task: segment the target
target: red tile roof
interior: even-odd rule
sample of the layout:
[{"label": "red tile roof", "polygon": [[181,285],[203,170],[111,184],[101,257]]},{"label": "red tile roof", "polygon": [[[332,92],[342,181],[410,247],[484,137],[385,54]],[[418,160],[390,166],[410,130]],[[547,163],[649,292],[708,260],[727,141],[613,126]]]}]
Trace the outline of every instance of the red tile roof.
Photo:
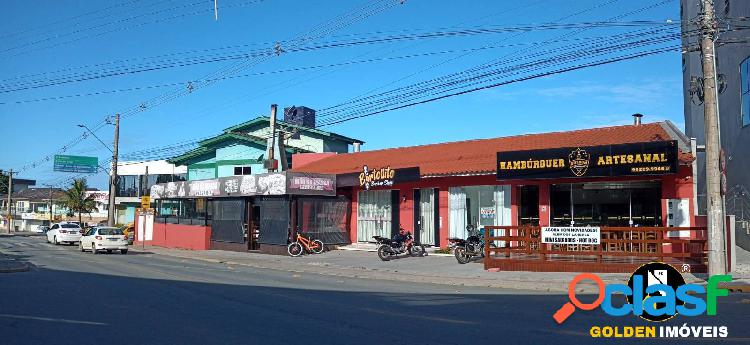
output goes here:
[{"label": "red tile roof", "polygon": [[[337,174],[359,172],[365,164],[371,167],[380,167],[389,166],[393,168],[419,167],[421,176],[435,176],[494,173],[496,169],[496,152],[568,147],[589,146],[671,140],[682,140],[671,136],[663,126],[667,123],[647,123],[649,124],[606,127],[562,132],[555,132],[463,141],[377,150],[335,155],[294,168],[293,171]],[[691,161],[689,153],[680,152],[680,161]]]}]

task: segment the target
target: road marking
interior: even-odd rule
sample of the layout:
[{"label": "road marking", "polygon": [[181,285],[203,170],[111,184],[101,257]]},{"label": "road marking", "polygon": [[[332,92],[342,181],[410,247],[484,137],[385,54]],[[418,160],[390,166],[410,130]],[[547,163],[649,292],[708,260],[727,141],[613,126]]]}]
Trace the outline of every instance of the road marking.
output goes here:
[{"label": "road marking", "polygon": [[449,323],[462,324],[466,325],[471,324],[478,324],[475,322],[463,320],[451,319],[440,317],[435,317],[407,314],[394,313],[392,310],[381,310],[370,308],[358,308],[358,310],[374,313],[384,314],[394,316],[401,316],[405,318],[414,318],[421,319],[429,321],[433,321]]},{"label": "road marking", "polygon": [[95,325],[100,326],[106,326],[109,324],[104,323],[88,321],[74,320],[66,319],[52,318],[29,316],[22,315],[4,314],[0,314],[0,317],[8,318],[21,319],[42,321],[55,322],[67,323],[78,324]]}]

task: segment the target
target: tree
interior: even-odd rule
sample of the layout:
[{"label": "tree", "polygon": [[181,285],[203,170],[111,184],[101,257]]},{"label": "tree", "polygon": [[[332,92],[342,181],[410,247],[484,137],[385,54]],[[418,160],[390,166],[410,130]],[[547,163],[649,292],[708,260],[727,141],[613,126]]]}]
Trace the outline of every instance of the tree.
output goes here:
[{"label": "tree", "polygon": [[78,220],[81,225],[81,214],[86,213],[90,214],[92,212],[98,211],[97,204],[93,194],[86,196],[87,186],[86,179],[74,179],[72,186],[68,190],[64,191],[63,197],[59,203],[72,212],[78,213]]},{"label": "tree", "polygon": [[3,170],[0,170],[0,195],[7,194],[8,176]]}]

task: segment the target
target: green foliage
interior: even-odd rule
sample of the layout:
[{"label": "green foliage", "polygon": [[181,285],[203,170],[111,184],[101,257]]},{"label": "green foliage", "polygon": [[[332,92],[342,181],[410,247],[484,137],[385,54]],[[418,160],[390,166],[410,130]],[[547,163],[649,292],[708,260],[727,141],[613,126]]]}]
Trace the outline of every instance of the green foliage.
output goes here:
[{"label": "green foliage", "polygon": [[8,176],[4,171],[0,170],[0,195],[2,195],[7,194]]},{"label": "green foliage", "polygon": [[78,213],[79,224],[81,221],[81,214],[86,213],[90,214],[92,212],[98,211],[97,205],[93,194],[86,197],[87,184],[85,179],[75,179],[71,187],[65,191],[63,196],[59,203],[62,206],[73,212]]},{"label": "green foliage", "polygon": [[452,250],[449,248],[441,248],[436,250],[435,249],[434,253],[439,254],[453,254]]}]

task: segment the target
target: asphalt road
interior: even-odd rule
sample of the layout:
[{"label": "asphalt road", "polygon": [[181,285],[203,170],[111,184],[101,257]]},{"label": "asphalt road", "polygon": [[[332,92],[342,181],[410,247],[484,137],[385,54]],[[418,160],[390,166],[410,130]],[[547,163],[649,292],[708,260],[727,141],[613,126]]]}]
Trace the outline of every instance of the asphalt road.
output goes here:
[{"label": "asphalt road", "polygon": [[[565,296],[531,291],[472,288],[324,276],[230,266],[149,254],[92,254],[79,252],[77,247],[49,245],[41,238],[0,238],[0,250],[36,265],[30,272],[0,274],[0,344],[389,344],[577,344],[611,342],[655,344],[657,339],[591,339],[589,329],[592,325],[629,326],[651,324],[632,316],[613,318],[599,311],[577,312],[563,325],[557,325],[550,316],[566,301]],[[665,324],[716,325],[728,326],[730,339],[689,339],[693,342],[727,342],[750,343],[750,295],[735,294],[719,299],[719,315],[714,317],[676,317]],[[667,339],[664,343],[674,343],[682,339]]]}]

